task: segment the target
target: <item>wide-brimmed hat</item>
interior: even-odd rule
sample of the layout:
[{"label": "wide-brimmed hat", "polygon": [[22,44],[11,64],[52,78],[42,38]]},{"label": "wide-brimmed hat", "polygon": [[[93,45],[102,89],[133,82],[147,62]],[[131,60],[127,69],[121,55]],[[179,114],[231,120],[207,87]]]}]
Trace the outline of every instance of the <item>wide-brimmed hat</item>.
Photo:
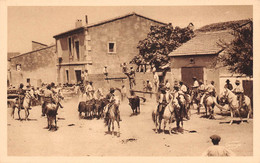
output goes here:
[{"label": "wide-brimmed hat", "polygon": [[114,92],[116,90],[114,88],[110,88],[110,92]]},{"label": "wide-brimmed hat", "polygon": [[237,80],[236,79],[235,84],[240,84],[240,82],[241,81]]},{"label": "wide-brimmed hat", "polygon": [[231,81],[228,79],[227,78],[226,83],[229,83]]},{"label": "wide-brimmed hat", "polygon": [[199,83],[203,83],[203,81],[201,80],[199,80]]}]

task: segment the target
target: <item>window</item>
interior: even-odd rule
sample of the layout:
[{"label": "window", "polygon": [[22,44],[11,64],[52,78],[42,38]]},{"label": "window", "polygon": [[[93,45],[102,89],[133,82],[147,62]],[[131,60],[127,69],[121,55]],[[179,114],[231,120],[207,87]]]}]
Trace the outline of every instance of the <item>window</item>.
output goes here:
[{"label": "window", "polygon": [[21,64],[16,64],[16,69],[17,71],[21,71]]},{"label": "window", "polygon": [[80,55],[79,52],[80,54],[79,47],[79,41],[75,41],[75,45],[77,57],[78,61],[80,60]]},{"label": "window", "polygon": [[69,46],[68,44],[69,48],[69,56],[72,57],[72,49],[71,44],[72,40],[70,36],[68,39],[68,42]]},{"label": "window", "polygon": [[114,42],[109,42],[108,45],[108,53],[116,53],[116,43]]},{"label": "window", "polygon": [[70,71],[66,70],[66,74],[67,82],[69,82],[69,72]]}]

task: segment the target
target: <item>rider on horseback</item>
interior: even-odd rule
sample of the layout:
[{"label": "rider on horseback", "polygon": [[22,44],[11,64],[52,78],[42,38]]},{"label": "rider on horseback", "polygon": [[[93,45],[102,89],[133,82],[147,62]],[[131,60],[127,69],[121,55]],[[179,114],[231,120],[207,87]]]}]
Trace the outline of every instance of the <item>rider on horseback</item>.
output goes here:
[{"label": "rider on horseback", "polygon": [[44,92],[44,102],[42,106],[42,116],[45,116],[46,112],[46,108],[47,104],[52,103],[53,103],[53,92],[51,90],[51,85],[48,85],[46,90]]},{"label": "rider on horseback", "polygon": [[207,99],[207,97],[212,96],[216,97],[215,96],[215,92],[216,93],[214,85],[214,81],[210,81],[212,82],[206,87],[205,92],[201,98],[200,102],[200,106],[203,106],[204,99]]},{"label": "rider on horseback", "polygon": [[202,80],[199,80],[199,84],[200,84],[198,88],[198,94],[197,99],[201,99],[199,100],[203,99],[201,97],[204,95],[205,91],[205,86]]},{"label": "rider on horseback", "polygon": [[240,82],[241,81],[237,80],[235,82],[236,85],[234,89],[233,88],[234,95],[235,93],[238,97],[239,104],[239,108],[241,108],[243,105],[243,103],[245,99],[244,94],[244,90],[242,86],[241,84],[240,86]]},{"label": "rider on horseback", "polygon": [[23,89],[24,85],[21,83],[19,88],[18,89],[17,93],[18,91],[18,98],[19,96],[18,101],[18,106],[20,110],[22,108],[25,95],[25,90]]},{"label": "rider on horseback", "polygon": [[[110,92],[106,95],[106,99],[108,100],[108,103],[106,107],[107,107],[106,117],[108,117],[109,111],[112,105],[115,104],[115,97],[114,99],[115,95],[114,96],[115,89],[114,88],[110,88]],[[117,113],[119,117],[119,120],[122,121],[121,118],[120,114],[119,107],[117,107]]]},{"label": "rider on horseback", "polygon": [[159,103],[157,108],[157,112],[161,115],[163,115],[164,111],[166,106],[170,103],[171,99],[173,99],[172,95],[168,92],[166,92],[166,88],[164,87],[163,87],[159,90],[161,90],[161,93],[159,97]]}]

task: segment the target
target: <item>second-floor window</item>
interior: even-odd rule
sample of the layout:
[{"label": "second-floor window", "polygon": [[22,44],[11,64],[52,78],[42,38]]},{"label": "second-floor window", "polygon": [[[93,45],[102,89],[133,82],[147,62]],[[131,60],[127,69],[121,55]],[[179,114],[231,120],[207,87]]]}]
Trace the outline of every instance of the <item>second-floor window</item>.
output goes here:
[{"label": "second-floor window", "polygon": [[77,59],[80,60],[80,54],[79,45],[79,41],[75,41],[75,48],[77,56]]},{"label": "second-floor window", "polygon": [[108,53],[116,53],[116,43],[114,42],[108,42]]},{"label": "second-floor window", "polygon": [[71,44],[72,42],[72,38],[70,36],[68,39],[69,52],[69,56],[71,59],[72,55],[72,48]]}]

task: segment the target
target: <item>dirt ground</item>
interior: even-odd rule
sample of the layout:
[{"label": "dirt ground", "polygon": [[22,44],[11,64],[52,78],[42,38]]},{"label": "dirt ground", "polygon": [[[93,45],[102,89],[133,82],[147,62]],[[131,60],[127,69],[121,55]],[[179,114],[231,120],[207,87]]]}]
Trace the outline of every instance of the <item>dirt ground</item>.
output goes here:
[{"label": "dirt ground", "polygon": [[[213,134],[219,134],[222,138],[220,144],[227,147],[239,156],[253,156],[253,121],[251,118],[249,122],[241,124],[235,123],[231,125],[228,124],[230,117],[217,115],[215,120],[210,120],[197,115],[193,109],[190,121],[184,121],[184,133],[175,134],[169,135],[168,132],[156,134],[154,130],[155,127],[151,115],[152,111],[156,106],[155,100],[149,98],[146,102],[141,104],[141,113],[138,115],[130,116],[132,112],[127,101],[123,101],[120,107],[122,122],[120,122],[120,137],[113,136],[107,132],[107,127],[104,126],[103,120],[93,119],[79,119],[77,110],[78,100],[75,98],[63,103],[64,109],[59,109],[58,116],[58,131],[52,132],[43,128],[47,126],[46,117],[41,117],[41,106],[35,106],[30,112],[29,121],[18,121],[17,109],[15,113],[15,119],[10,118],[11,108],[8,108],[8,155],[11,156],[200,156],[211,144],[209,137]],[[215,112],[218,113],[219,109],[215,107]],[[24,117],[24,111],[21,111],[21,116]],[[171,126],[176,127],[175,123]],[[114,128],[117,129],[117,124]]]}]

